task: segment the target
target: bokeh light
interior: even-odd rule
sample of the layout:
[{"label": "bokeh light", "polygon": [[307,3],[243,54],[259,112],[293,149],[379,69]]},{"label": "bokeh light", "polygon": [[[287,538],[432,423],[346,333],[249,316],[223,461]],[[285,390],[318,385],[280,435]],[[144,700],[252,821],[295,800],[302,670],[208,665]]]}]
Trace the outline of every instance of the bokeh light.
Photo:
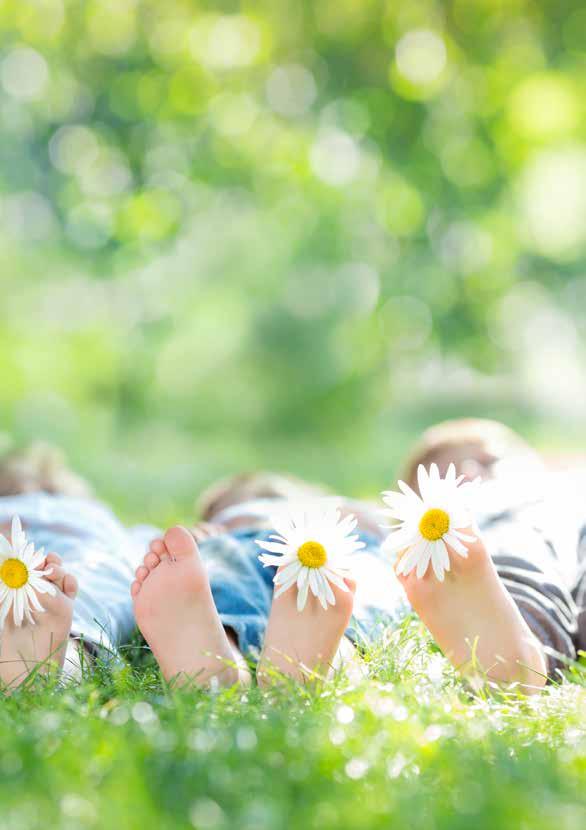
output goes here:
[{"label": "bokeh light", "polygon": [[85,3],[4,1],[0,18],[0,270],[3,293],[0,321],[0,447],[39,438],[63,444],[76,466],[129,515],[142,518],[190,510],[195,493],[216,477],[245,467],[268,466],[291,470],[359,495],[385,487],[411,439],[434,419],[462,413],[502,417],[548,448],[578,443],[585,413],[586,143],[584,99],[584,10],[577,0],[538,14],[530,0],[518,0],[514,8],[478,0],[378,3],[320,0],[313,4],[193,4],[178,0],[89,0]]},{"label": "bokeh light", "polygon": [[414,84],[429,84],[437,80],[446,67],[447,59],[445,44],[440,36],[434,32],[426,30],[415,30],[407,33],[399,40],[396,49],[396,59],[399,72],[409,81]]},{"label": "bokeh light", "polygon": [[46,61],[38,52],[30,48],[15,48],[3,58],[0,71],[3,89],[12,97],[28,101],[39,99],[46,88],[49,74]]}]

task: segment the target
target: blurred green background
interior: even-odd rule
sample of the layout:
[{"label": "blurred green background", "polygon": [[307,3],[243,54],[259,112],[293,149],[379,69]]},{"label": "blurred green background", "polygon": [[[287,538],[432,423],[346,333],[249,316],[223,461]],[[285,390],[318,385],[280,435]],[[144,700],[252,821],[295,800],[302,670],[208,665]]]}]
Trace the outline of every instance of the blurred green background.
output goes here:
[{"label": "blurred green background", "polygon": [[501,417],[548,450],[580,448],[586,405],[585,361],[586,255],[586,10],[580,0],[457,0],[453,2],[358,0],[195,2],[172,0],[4,0],[0,5],[0,429],[4,446],[41,438],[63,445],[74,463],[127,518],[160,519],[190,510],[195,493],[221,474],[262,466],[291,470],[361,496],[387,486],[407,445],[422,427],[451,414]]}]

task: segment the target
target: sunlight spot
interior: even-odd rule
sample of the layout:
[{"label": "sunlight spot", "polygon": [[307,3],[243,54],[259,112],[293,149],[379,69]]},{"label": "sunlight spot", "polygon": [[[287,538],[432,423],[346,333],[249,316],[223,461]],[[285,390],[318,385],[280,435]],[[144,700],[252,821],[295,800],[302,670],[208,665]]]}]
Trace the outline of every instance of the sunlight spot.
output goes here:
[{"label": "sunlight spot", "polygon": [[237,730],[236,737],[236,746],[242,751],[252,751],[257,747],[258,741],[255,731],[250,727],[241,727]]},{"label": "sunlight spot", "polygon": [[338,746],[342,745],[346,739],[346,734],[344,730],[340,727],[336,727],[331,730],[329,734],[330,741],[333,745]]},{"label": "sunlight spot", "polygon": [[357,144],[346,132],[333,128],[329,128],[320,132],[310,151],[310,161],[311,167],[316,176],[326,183],[333,186],[342,186],[348,184],[357,176],[361,160],[360,150]]},{"label": "sunlight spot", "polygon": [[528,242],[538,253],[556,260],[572,260],[578,257],[586,240],[586,147],[579,145],[543,152],[535,156],[526,169],[521,179],[520,195],[520,208]]},{"label": "sunlight spot", "polygon": [[195,802],[192,806],[189,812],[190,820],[193,826],[199,830],[213,830],[224,823],[224,814],[222,808],[213,800],[206,798],[202,798]]},{"label": "sunlight spot", "polygon": [[346,705],[343,705],[338,708],[336,715],[338,722],[344,724],[348,724],[353,721],[355,716],[354,711],[352,708]]},{"label": "sunlight spot", "polygon": [[44,58],[37,52],[30,48],[17,48],[8,53],[2,62],[0,70],[0,77],[5,91],[13,97],[25,100],[34,100],[40,98],[44,91],[49,77],[48,67]]},{"label": "sunlight spot", "polygon": [[134,721],[142,725],[151,723],[158,718],[151,704],[145,701],[139,701],[132,708],[132,717]]},{"label": "sunlight spot", "polygon": [[399,753],[387,763],[387,773],[388,777],[393,779],[398,778],[407,767],[408,761],[402,753]]},{"label": "sunlight spot", "polygon": [[509,103],[509,119],[517,132],[530,138],[545,139],[573,132],[579,122],[580,114],[580,102],[569,80],[562,76],[558,77],[552,73],[548,74],[543,73],[526,79],[514,90]]},{"label": "sunlight spot", "polygon": [[368,771],[369,765],[365,759],[356,758],[352,759],[346,764],[345,769],[346,775],[353,780],[357,780],[364,777]]},{"label": "sunlight spot", "polygon": [[440,75],[446,66],[447,60],[446,48],[443,40],[437,33],[424,29],[410,31],[401,38],[397,45],[396,52],[396,59],[399,72],[410,82],[417,85],[423,85],[433,83]]},{"label": "sunlight spot", "polygon": [[247,66],[255,62],[261,47],[261,34],[257,25],[249,18],[243,15],[227,15],[214,17],[210,15],[201,18],[191,31],[189,42],[192,54],[204,64],[213,69],[229,69]]},{"label": "sunlight spot", "polygon": [[288,117],[299,117],[306,113],[316,99],[317,91],[313,75],[303,66],[293,64],[275,68],[269,77],[266,86],[266,93],[268,102],[271,108],[279,114]]}]

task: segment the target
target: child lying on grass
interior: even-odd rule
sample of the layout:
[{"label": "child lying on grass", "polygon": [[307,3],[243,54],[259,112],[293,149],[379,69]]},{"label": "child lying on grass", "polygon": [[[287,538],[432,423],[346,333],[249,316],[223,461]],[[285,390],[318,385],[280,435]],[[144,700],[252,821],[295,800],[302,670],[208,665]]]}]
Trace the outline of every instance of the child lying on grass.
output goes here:
[{"label": "child lying on grass", "polygon": [[[404,477],[415,490],[417,465],[437,463],[443,475],[451,460],[463,475],[482,478],[481,539],[469,545],[469,557],[451,556],[452,570],[440,584],[429,569],[424,578],[395,576],[388,557],[381,550],[384,535],[376,506],[341,499],[342,512],[356,514],[363,550],[355,555],[357,583],[346,579],[346,587],[331,585],[336,604],[325,610],[311,593],[303,612],[298,612],[294,589],[273,599],[274,568],[262,568],[256,540],[266,540],[274,530],[267,522],[276,504],[321,496],[322,491],[301,481],[269,474],[236,477],[213,488],[201,498],[200,508],[204,522],[190,531],[178,526],[162,535],[151,527],[124,528],[107,508],[93,500],[87,486],[64,468],[27,455],[9,458],[0,470],[0,526],[6,536],[11,517],[18,513],[31,542],[50,551],[45,565],[53,570],[46,578],[58,588],[54,596],[42,595],[45,613],[35,615],[36,625],[18,627],[7,617],[0,647],[0,681],[10,689],[20,684],[37,666],[43,670],[52,661],[74,671],[79,638],[90,651],[113,651],[129,639],[136,621],[168,681],[186,681],[207,687],[251,683],[250,656],[260,685],[283,674],[303,682],[349,656],[414,609],[448,658],[463,673],[480,670],[497,683],[518,683],[528,691],[542,687],[586,640],[586,517],[573,507],[572,486],[542,473],[537,456],[513,433],[494,422],[466,421],[446,423],[427,432],[413,455]],[[133,572],[148,544],[148,552]]]}]

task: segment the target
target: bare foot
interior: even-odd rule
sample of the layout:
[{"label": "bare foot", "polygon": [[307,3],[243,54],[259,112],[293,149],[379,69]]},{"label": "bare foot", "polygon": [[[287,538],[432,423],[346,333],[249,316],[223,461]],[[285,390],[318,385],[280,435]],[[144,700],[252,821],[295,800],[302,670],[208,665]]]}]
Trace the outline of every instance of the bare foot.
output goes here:
[{"label": "bare foot", "polygon": [[520,682],[527,692],[546,684],[547,665],[543,651],[499,577],[482,540],[468,545],[468,558],[463,558],[450,549],[451,570],[446,574],[444,583],[437,581],[430,567],[423,578],[417,579],[415,569],[407,576],[399,576],[411,605],[423,621],[446,656],[456,668],[465,673],[484,672],[489,679],[502,683]]},{"label": "bare foot", "polygon": [[63,667],[71,629],[73,610],[73,604],[78,588],[76,578],[64,571],[61,558],[56,554],[50,553],[41,568],[52,567],[52,573],[44,578],[56,585],[57,591],[55,595],[43,594],[39,599],[45,610],[43,613],[33,611],[34,626],[25,621],[21,627],[14,626],[12,613],[9,613],[0,636],[0,682],[10,689],[20,685],[35,669],[44,674],[56,667]]},{"label": "bare foot", "polygon": [[136,570],[136,580],[131,587],[137,624],[150,647],[166,680],[174,680],[182,683],[193,682],[200,686],[218,685],[226,686],[249,681],[249,675],[240,655],[230,643],[216,610],[207,575],[194,538],[185,528],[177,526],[167,531],[164,538],[152,542],[143,564]]},{"label": "bare foot", "polygon": [[327,674],[334,665],[343,636],[352,614],[355,586],[353,581],[346,579],[346,584],[350,590],[346,592],[331,584],[337,603],[324,611],[317,598],[310,593],[303,612],[297,610],[297,591],[293,587],[273,601],[267,628],[264,645],[257,671],[258,684],[262,686],[268,685],[279,675],[286,675],[301,683]]}]

